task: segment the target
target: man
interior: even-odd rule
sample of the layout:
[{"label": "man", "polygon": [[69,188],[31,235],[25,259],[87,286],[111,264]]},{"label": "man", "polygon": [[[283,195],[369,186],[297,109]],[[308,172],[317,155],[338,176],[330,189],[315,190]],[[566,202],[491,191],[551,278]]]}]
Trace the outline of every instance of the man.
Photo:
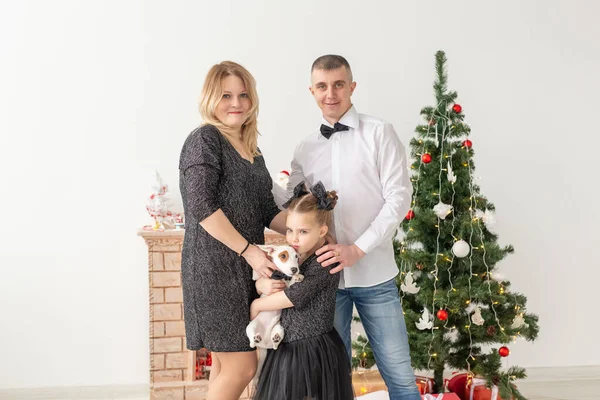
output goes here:
[{"label": "man", "polygon": [[321,128],[308,136],[297,146],[292,163],[292,170],[288,185],[287,197],[291,196],[294,187],[303,180],[312,185],[320,181],[331,190],[336,190],[339,198],[334,214],[334,232],[337,244],[326,245],[316,252],[323,267],[340,262],[330,273],[342,273],[336,300],[335,325],[351,357],[351,328],[353,305],[357,310],[374,353],[378,368],[388,388],[391,400],[416,400],[420,398],[411,364],[406,328],[395,279],[398,272],[393,252],[392,237],[410,207],[412,190],[406,164],[405,150],[391,125],[380,119],[358,113],[352,104],[351,97],[356,87],[350,66],[344,57],[336,55],[325,55],[317,59],[312,65],[310,90],[323,114]]}]

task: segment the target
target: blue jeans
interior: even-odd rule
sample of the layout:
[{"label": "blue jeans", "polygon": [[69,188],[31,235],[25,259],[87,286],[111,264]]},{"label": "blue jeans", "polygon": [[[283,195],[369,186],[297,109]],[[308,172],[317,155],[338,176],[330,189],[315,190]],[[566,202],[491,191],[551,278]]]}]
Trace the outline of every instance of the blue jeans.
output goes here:
[{"label": "blue jeans", "polygon": [[394,279],[372,287],[355,287],[337,290],[336,299],[336,308],[334,325],[341,337],[351,360],[351,327],[353,308],[353,303],[355,305],[369,341],[374,353],[375,361],[388,389],[390,400],[420,400],[421,396],[416,385],[415,376],[412,369],[406,327],[397,287]]}]

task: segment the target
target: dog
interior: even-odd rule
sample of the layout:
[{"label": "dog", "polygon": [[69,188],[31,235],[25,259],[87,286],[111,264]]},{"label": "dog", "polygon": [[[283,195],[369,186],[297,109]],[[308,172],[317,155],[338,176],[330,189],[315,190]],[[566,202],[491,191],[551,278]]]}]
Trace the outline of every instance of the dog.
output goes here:
[{"label": "dog", "polygon": [[[257,347],[265,349],[277,349],[284,337],[284,330],[280,323],[281,310],[274,311],[263,311],[259,313],[257,317],[248,324],[246,331],[251,347],[253,348]],[[282,279],[288,287],[295,283],[303,281],[303,275],[300,274],[299,265],[299,257],[295,250],[290,246],[284,245],[258,245],[281,271],[274,271],[272,275],[271,279]],[[259,279],[260,275],[253,270],[253,281]],[[262,293],[261,297],[267,296]]]}]

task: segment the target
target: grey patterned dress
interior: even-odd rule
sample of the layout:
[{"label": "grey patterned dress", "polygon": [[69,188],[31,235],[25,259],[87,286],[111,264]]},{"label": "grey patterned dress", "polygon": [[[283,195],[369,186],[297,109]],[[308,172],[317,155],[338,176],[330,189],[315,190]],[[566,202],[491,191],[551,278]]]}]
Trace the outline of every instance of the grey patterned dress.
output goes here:
[{"label": "grey patterned dress", "polygon": [[180,177],[180,187],[185,213],[185,235],[182,254],[182,280],[187,349],[196,350],[204,347],[214,352],[230,352],[251,351],[245,332],[249,319],[249,308],[252,301],[258,297],[251,277],[253,271],[245,260],[209,234],[198,224],[220,208],[238,232],[251,243],[264,244],[264,228],[269,226],[272,220],[279,212],[272,195],[272,181],[262,156],[256,156],[253,164],[242,158],[215,126],[205,125],[191,132],[183,146],[179,163]]}]

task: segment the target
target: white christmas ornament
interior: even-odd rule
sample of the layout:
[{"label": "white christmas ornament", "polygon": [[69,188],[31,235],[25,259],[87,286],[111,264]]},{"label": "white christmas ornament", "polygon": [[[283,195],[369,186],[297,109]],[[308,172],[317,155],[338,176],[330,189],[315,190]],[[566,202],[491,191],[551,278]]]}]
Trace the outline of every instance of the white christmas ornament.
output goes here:
[{"label": "white christmas ornament", "polygon": [[471,317],[472,322],[476,325],[481,326],[483,325],[485,321],[482,316],[481,313],[481,309],[480,307],[476,307],[472,316]]},{"label": "white christmas ornament", "polygon": [[449,342],[452,343],[456,343],[458,340],[459,335],[457,329],[448,329],[444,335],[444,340]]},{"label": "white christmas ornament", "polygon": [[525,323],[522,312],[521,314],[516,315],[511,326],[511,329],[518,329],[522,327],[528,327],[528,324]]},{"label": "white christmas ornament", "polygon": [[472,314],[475,310],[477,308],[483,309],[487,309],[490,308],[486,305],[481,303],[474,302],[472,302],[465,308],[465,312],[468,314]]},{"label": "white christmas ornament", "polygon": [[415,294],[419,292],[420,288],[416,286],[416,284],[413,279],[413,275],[412,272],[407,273],[407,274],[403,284],[401,284],[401,290],[406,293]]},{"label": "white christmas ornament", "polygon": [[496,219],[495,214],[493,211],[486,209],[485,212],[481,210],[476,210],[476,214],[475,212],[476,217],[482,220],[484,224],[488,231],[492,233],[496,233],[495,229],[496,227]]},{"label": "white christmas ornament", "polygon": [[492,272],[494,273],[490,273],[491,279],[498,282],[502,282],[506,281],[506,278],[504,274],[497,272]]},{"label": "white christmas ornament", "polygon": [[449,182],[454,183],[456,182],[457,178],[453,172],[453,170],[450,161],[448,161],[447,168],[448,172],[447,173],[447,178]]},{"label": "white christmas ornament", "polygon": [[419,321],[415,323],[416,327],[420,330],[425,330],[434,328],[433,327],[433,322],[431,321],[432,317],[427,308],[425,308]]},{"label": "white christmas ornament", "polygon": [[440,202],[435,206],[434,206],[433,210],[437,217],[443,220],[452,212],[453,208],[453,206]]},{"label": "white christmas ornament", "polygon": [[463,258],[467,256],[470,252],[470,248],[469,244],[465,241],[464,240],[460,240],[456,242],[455,243],[452,248],[452,251],[456,257],[461,258]]},{"label": "white christmas ornament", "polygon": [[289,180],[290,173],[285,170],[281,170],[276,176],[276,183],[285,190],[287,188],[287,184]]},{"label": "white christmas ornament", "polygon": [[408,244],[407,248],[411,250],[423,250],[424,248],[424,246],[422,242],[412,242]]}]

